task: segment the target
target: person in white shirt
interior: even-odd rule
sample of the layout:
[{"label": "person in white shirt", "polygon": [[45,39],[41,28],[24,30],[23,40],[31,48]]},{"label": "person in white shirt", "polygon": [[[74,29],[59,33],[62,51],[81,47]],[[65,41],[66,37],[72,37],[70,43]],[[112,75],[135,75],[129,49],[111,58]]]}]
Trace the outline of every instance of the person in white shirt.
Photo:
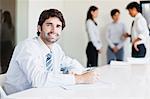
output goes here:
[{"label": "person in white shirt", "polygon": [[119,17],[120,19],[120,11],[117,9],[113,9],[110,14],[112,18],[113,21],[109,24],[107,30],[106,35],[106,39],[108,42],[107,57],[107,64],[110,64],[111,60],[123,61],[124,57],[124,50],[123,46],[124,48],[125,38],[124,40],[123,35],[127,33],[125,25],[121,22],[120,23]]},{"label": "person in white shirt", "polygon": [[98,66],[98,53],[101,53],[102,45],[101,40],[100,42],[100,37],[98,25],[95,19],[97,18],[98,14],[98,8],[95,6],[91,6],[88,11],[87,13],[86,24],[86,33],[87,31],[89,41],[86,49],[87,61],[87,67],[91,67]]},{"label": "person in white shirt", "polygon": [[7,94],[11,94],[17,92],[27,89],[31,88],[46,87],[51,87],[65,85],[71,85],[83,83],[93,83],[97,77],[97,73],[93,71],[83,72],[85,70],[83,66],[77,61],[76,60],[66,56],[61,48],[56,42],[59,38],[61,34],[61,31],[64,29],[65,25],[65,21],[62,14],[59,10],[55,9],[50,9],[48,10],[44,10],[41,14],[39,18],[37,32],[38,36],[31,39],[27,39],[17,45],[14,51],[12,58],[10,62],[9,68],[7,72],[6,80],[3,86],[3,87]]},{"label": "person in white shirt", "polygon": [[[140,6],[137,2],[132,2],[128,4],[126,8],[129,12],[130,16],[134,17],[134,21],[132,22],[131,33],[132,49],[132,57],[138,58],[145,57],[146,55],[147,41],[149,33],[149,32],[146,20],[145,19],[140,12],[141,11]],[[126,37],[130,36],[127,33]]]}]

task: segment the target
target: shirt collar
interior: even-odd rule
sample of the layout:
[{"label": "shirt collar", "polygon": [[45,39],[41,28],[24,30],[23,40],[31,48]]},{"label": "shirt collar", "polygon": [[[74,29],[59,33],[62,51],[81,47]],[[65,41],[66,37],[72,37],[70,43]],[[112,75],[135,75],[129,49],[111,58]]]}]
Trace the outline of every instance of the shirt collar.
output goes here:
[{"label": "shirt collar", "polygon": [[117,24],[121,22],[120,21],[114,22],[113,20],[112,22],[113,24]]},{"label": "shirt collar", "polygon": [[48,55],[46,54],[50,53],[51,50],[49,49],[40,37],[39,35],[38,40],[39,41],[41,48],[42,46],[42,50],[43,54]]},{"label": "shirt collar", "polygon": [[141,13],[139,13],[135,16],[135,20],[139,18],[140,16],[141,18]]}]

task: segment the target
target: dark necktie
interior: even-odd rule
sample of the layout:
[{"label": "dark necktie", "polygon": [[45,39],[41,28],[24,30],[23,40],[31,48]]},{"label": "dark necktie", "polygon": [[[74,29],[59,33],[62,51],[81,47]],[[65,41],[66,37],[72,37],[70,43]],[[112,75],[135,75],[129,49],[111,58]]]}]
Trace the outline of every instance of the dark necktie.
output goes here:
[{"label": "dark necktie", "polygon": [[130,42],[132,42],[132,37],[133,29],[134,21],[133,19],[131,26],[131,37]]},{"label": "dark necktie", "polygon": [[133,29],[134,21],[133,19],[132,25],[131,29],[132,27]]},{"label": "dark necktie", "polygon": [[53,61],[52,52],[49,53],[45,56],[47,57],[46,60],[46,68],[49,72],[50,69],[52,71],[53,70],[52,66],[53,62],[51,61]]}]

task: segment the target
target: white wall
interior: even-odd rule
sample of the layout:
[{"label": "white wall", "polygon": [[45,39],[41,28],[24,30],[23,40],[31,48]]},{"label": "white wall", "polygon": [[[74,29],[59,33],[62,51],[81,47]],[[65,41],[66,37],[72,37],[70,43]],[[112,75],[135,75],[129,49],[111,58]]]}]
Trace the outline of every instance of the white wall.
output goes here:
[{"label": "white wall", "polygon": [[[127,26],[128,31],[130,31],[130,27],[132,20],[132,18],[128,15],[128,11],[125,8],[128,3],[132,1],[130,0],[28,0],[28,1],[26,5],[28,9],[27,18],[25,16],[19,19],[18,18],[18,22],[27,21],[24,27],[18,26],[19,28],[18,33],[22,32],[19,30],[23,30],[27,33],[24,34],[24,32],[20,35],[25,35],[21,37],[18,41],[23,38],[25,38],[25,36],[31,37],[35,36],[37,31],[36,26],[37,28],[37,22],[40,14],[44,9],[55,8],[61,10],[64,15],[66,22],[66,27],[63,32],[62,35],[61,40],[60,38],[59,42],[63,48],[67,55],[68,55],[79,60],[83,65],[86,65],[86,57],[85,50],[88,42],[87,38],[87,34],[85,31],[85,21],[86,15],[88,8],[92,5],[97,5],[99,8],[99,16],[97,20],[100,27],[100,36],[102,40],[103,45],[103,51],[99,58],[99,64],[102,65],[106,64],[106,50],[107,44],[105,38],[105,30],[108,23],[111,22],[110,11],[111,9],[116,8],[120,9],[121,13],[121,21],[123,21]],[[125,57],[131,56],[130,55],[130,47],[129,42],[128,40],[125,46]],[[20,6],[17,6],[23,9],[21,6],[24,4],[20,4]],[[21,12],[20,9],[18,8],[18,12],[22,13]],[[22,0],[17,1],[21,3]],[[28,29],[28,31],[24,30]]]},{"label": "white wall", "polygon": [[27,35],[28,31],[28,1],[26,0],[16,0],[16,37],[17,35],[16,39],[17,43],[23,40],[28,37],[28,33]]}]

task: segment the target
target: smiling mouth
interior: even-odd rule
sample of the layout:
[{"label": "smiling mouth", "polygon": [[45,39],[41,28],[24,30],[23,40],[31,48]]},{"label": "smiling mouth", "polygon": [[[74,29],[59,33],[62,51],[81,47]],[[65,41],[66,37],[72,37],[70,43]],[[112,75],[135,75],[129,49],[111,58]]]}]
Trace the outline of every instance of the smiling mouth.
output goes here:
[{"label": "smiling mouth", "polygon": [[53,36],[51,35],[55,36],[54,35],[58,37],[59,37],[59,34],[57,33],[51,32],[46,33],[47,36]]}]

